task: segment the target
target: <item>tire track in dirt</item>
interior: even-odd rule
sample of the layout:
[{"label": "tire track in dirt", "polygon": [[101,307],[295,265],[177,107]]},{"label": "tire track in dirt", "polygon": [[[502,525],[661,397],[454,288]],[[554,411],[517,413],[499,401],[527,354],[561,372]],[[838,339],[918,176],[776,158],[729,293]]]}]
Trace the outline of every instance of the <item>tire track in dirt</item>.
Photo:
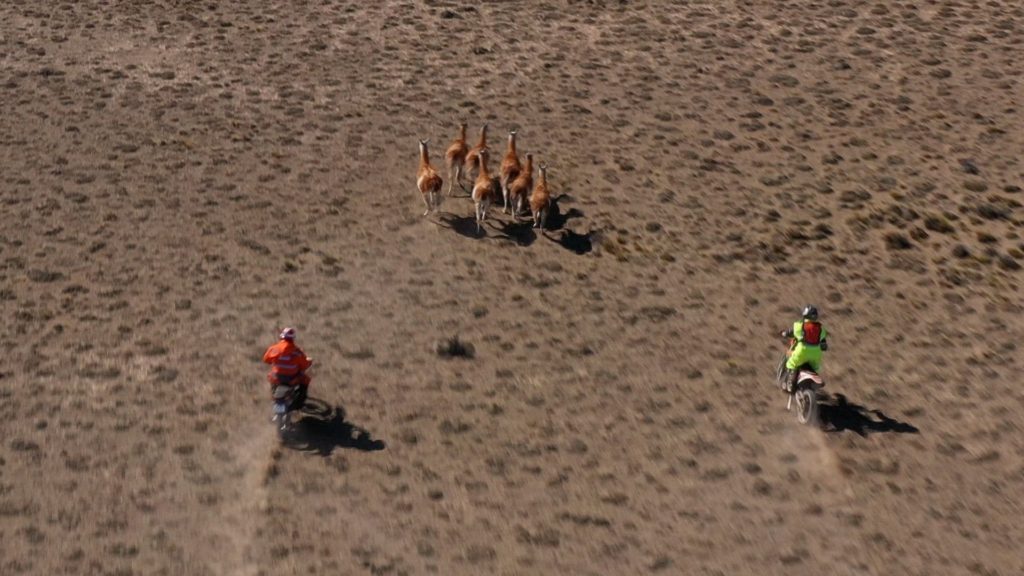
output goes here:
[{"label": "tire track in dirt", "polygon": [[230,469],[224,472],[223,482],[234,482],[237,487],[233,498],[226,498],[220,506],[216,514],[211,514],[206,517],[207,522],[198,529],[208,536],[202,540],[209,545],[200,554],[200,559],[217,574],[236,576],[252,576],[259,573],[258,529],[264,522],[269,509],[269,483],[278,473],[277,465],[282,455],[275,429],[268,424],[259,423],[263,425],[252,426],[243,434],[235,452],[236,458]]}]

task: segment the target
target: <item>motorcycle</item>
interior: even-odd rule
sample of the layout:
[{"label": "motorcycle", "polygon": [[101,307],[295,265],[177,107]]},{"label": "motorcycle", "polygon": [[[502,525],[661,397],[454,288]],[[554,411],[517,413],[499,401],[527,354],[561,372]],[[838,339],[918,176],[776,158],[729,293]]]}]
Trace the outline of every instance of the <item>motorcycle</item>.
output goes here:
[{"label": "motorcycle", "polygon": [[797,374],[796,383],[791,389],[787,390],[790,374],[786,367],[789,355],[788,351],[783,357],[777,371],[777,384],[781,389],[788,391],[789,395],[786,408],[790,412],[795,406],[797,422],[806,425],[816,425],[818,421],[818,404],[819,392],[825,385],[822,377],[818,374],[807,364],[800,366],[796,368]]},{"label": "motorcycle", "polygon": [[300,384],[300,380],[309,378],[304,374],[299,374],[293,381],[283,382],[279,380],[272,382],[271,394],[273,399],[272,416],[271,421],[276,423],[280,433],[289,431],[292,426],[292,412],[299,410],[305,405],[306,396],[305,391]]}]

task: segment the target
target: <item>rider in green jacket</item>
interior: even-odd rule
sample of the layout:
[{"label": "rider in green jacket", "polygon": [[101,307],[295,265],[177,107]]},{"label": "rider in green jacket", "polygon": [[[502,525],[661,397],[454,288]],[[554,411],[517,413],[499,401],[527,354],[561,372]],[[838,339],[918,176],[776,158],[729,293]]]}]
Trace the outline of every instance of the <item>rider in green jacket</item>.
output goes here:
[{"label": "rider in green jacket", "polygon": [[789,375],[787,382],[790,391],[795,386],[799,368],[805,364],[820,375],[822,352],[828,350],[827,332],[822,324],[818,320],[818,311],[814,306],[808,305],[802,311],[802,319],[794,323],[792,327],[782,332],[782,336],[792,339],[791,347],[786,365]]}]

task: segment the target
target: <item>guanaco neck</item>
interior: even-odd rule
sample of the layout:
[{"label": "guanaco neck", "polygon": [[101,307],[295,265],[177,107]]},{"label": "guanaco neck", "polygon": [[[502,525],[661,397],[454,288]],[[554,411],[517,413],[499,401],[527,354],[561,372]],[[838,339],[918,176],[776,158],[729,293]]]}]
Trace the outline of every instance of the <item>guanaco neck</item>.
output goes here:
[{"label": "guanaco neck", "polygon": [[514,132],[509,134],[508,149],[508,153],[515,155],[516,153],[516,141]]},{"label": "guanaco neck", "polygon": [[429,160],[427,146],[426,144],[420,144],[420,167],[424,167],[429,165]]},{"label": "guanaco neck", "polygon": [[490,179],[489,173],[487,167],[487,152],[482,152],[478,155],[479,169],[479,178],[481,181]]},{"label": "guanaco neck", "polygon": [[486,146],[487,127],[485,126],[481,128],[479,140],[477,144],[477,148],[482,148]]},{"label": "guanaco neck", "polygon": [[465,142],[466,140],[466,126],[464,125],[460,125],[458,137],[458,141]]},{"label": "guanaco neck", "polygon": [[528,174],[532,172],[533,163],[532,156],[528,155],[525,160],[523,168],[523,173]]}]

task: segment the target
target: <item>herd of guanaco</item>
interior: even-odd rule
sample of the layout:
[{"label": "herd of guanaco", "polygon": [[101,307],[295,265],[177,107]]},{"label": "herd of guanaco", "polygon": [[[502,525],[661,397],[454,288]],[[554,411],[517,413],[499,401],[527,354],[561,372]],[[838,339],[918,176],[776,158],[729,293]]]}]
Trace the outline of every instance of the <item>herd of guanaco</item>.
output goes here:
[{"label": "herd of guanaco", "polygon": [[[478,142],[470,148],[466,140],[467,123],[460,123],[457,137],[446,150],[445,157],[449,180],[447,195],[452,196],[456,182],[464,192],[463,177],[476,169],[476,174],[470,194],[475,206],[477,229],[478,234],[487,216],[487,211],[500,195],[503,200],[503,213],[511,213],[514,219],[519,219],[528,201],[535,228],[545,229],[547,219],[551,206],[551,197],[547,183],[545,163],[539,164],[539,180],[534,185],[533,172],[533,154],[525,154],[525,163],[521,163],[516,148],[516,130],[509,130],[507,149],[500,165],[498,176],[493,178],[488,168],[489,150],[487,146],[487,123],[481,127]],[[442,200],[441,191],[443,179],[430,163],[428,152],[428,139],[419,142],[420,160],[417,175],[417,186],[426,206],[425,216],[439,209]]]}]

